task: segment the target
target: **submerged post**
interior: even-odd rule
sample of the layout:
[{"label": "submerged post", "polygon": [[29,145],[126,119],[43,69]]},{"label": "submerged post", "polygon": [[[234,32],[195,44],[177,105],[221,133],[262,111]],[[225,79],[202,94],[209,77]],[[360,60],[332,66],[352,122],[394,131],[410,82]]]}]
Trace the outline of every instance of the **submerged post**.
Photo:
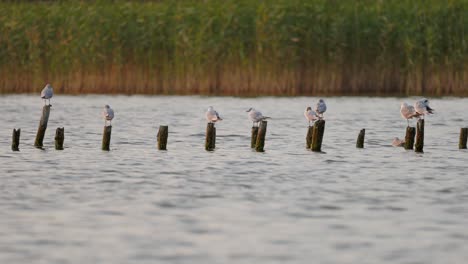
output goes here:
[{"label": "submerged post", "polygon": [[365,129],[361,129],[357,139],[356,148],[364,148],[364,143],[365,133]]},{"label": "submerged post", "polygon": [[167,150],[168,129],[168,126],[160,126],[159,129],[157,136],[158,146],[158,150]]},{"label": "submerged post", "polygon": [[43,146],[43,141],[44,137],[47,127],[50,111],[51,106],[49,105],[47,105],[43,107],[43,109],[42,114],[37,133],[35,141],[34,146],[38,148],[42,148]]},{"label": "submerged post", "polygon": [[55,140],[55,149],[58,150],[63,150],[64,136],[64,127],[60,128],[60,127],[56,129]]},{"label": "submerged post", "polygon": [[424,119],[420,119],[419,121],[418,119],[416,130],[416,135],[415,152],[423,153],[424,141]]},{"label": "submerged post", "polygon": [[409,125],[406,129],[406,133],[405,137],[404,148],[407,150],[413,150],[415,137],[416,133],[416,128],[414,127],[409,127]]},{"label": "submerged post", "polygon": [[253,125],[251,132],[251,148],[255,148],[256,146],[257,137],[259,128],[254,126]]},{"label": "submerged post", "polygon": [[468,128],[461,128],[460,132],[459,145],[459,149],[467,149],[467,144],[468,132]]},{"label": "submerged post", "polygon": [[102,150],[106,151],[110,151],[110,144],[111,136],[112,126],[104,126],[103,138],[102,143]]},{"label": "submerged post", "polygon": [[12,135],[12,143],[11,147],[12,151],[19,151],[19,143],[20,139],[21,129],[14,129]]},{"label": "submerged post", "polygon": [[215,149],[216,133],[216,129],[214,125],[214,123],[208,123],[207,126],[206,131],[205,148],[207,151],[211,151]]},{"label": "submerged post", "polygon": [[309,126],[308,129],[306,137],[306,148],[309,149],[311,148],[312,143],[313,127],[314,126]]},{"label": "submerged post", "polygon": [[321,152],[321,146],[322,144],[325,127],[325,120],[322,119],[315,122],[313,129],[312,140],[312,151],[317,152]]},{"label": "submerged post", "polygon": [[258,133],[256,141],[255,150],[258,152],[264,152],[265,139],[266,135],[267,127],[267,121],[261,121],[258,129]]}]

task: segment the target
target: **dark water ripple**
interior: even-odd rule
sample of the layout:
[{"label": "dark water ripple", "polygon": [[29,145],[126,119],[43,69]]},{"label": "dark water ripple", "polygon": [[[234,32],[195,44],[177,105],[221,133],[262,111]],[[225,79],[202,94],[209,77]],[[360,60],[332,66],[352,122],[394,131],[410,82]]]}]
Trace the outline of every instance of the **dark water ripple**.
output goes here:
[{"label": "dark water ripple", "polygon": [[[419,154],[390,146],[393,136],[403,138],[406,124],[399,116],[399,104],[404,99],[386,98],[328,98],[327,124],[322,153],[313,153],[305,149],[306,123],[302,114],[305,107],[318,98],[235,98],[114,96],[55,96],[43,151],[32,147],[42,104],[36,96],[1,96],[0,101],[0,216],[0,263],[312,263],[464,263],[468,256],[468,204],[467,151],[457,150],[459,127],[467,127],[466,99],[443,98],[430,100],[437,112],[426,121],[425,154]],[[272,117],[268,124],[266,152],[256,153],[250,149],[250,124],[244,112],[252,105]],[[205,122],[202,114],[209,105],[215,106],[225,120],[217,125],[217,149],[213,152],[204,151]],[[111,104],[117,114],[113,124],[111,153],[99,151],[102,135],[101,106],[105,104]],[[169,125],[168,151],[155,150],[158,125]],[[65,151],[54,151],[55,127],[65,126]],[[20,152],[10,152],[12,128],[22,128]],[[366,149],[355,149],[357,133],[366,127]]]}]

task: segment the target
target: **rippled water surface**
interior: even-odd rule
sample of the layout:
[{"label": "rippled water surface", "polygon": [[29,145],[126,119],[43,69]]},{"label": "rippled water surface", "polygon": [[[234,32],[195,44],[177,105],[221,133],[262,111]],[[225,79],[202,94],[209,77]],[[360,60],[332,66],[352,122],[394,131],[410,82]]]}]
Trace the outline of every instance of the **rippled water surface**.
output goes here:
[{"label": "rippled water surface", "polygon": [[[55,96],[52,101],[53,105],[43,151],[32,147],[43,104],[38,96],[1,96],[0,104],[0,263],[378,263],[465,263],[468,258],[468,151],[458,151],[458,135],[460,127],[467,126],[467,99],[432,99],[431,104],[437,113],[426,120],[425,154],[418,154],[390,146],[393,137],[402,137],[407,123],[399,115],[399,105],[402,100],[410,102],[415,98],[325,98],[329,107],[322,155],[305,150],[306,123],[302,111],[318,98],[255,98],[104,96]],[[250,124],[244,111],[252,105],[270,117],[264,154],[250,150]],[[226,120],[217,124],[217,149],[213,152],[204,151],[205,109],[212,104]],[[110,104],[115,111],[110,152],[100,151],[103,125],[100,113],[104,104]],[[155,149],[157,129],[161,124],[169,124],[168,152]],[[65,126],[65,151],[54,150],[55,128]],[[10,151],[12,128],[21,128],[20,153]],[[366,149],[355,149],[355,140],[360,128],[366,128]]]}]

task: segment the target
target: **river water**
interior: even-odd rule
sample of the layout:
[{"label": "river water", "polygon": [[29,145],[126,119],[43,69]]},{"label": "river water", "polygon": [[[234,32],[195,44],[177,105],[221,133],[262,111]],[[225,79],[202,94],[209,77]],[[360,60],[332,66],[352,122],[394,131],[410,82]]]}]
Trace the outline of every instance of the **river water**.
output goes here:
[{"label": "river water", "polygon": [[[390,146],[393,137],[404,137],[406,122],[399,116],[400,101],[414,102],[415,98],[385,98],[341,97],[327,98],[326,130],[321,154],[305,150],[306,121],[302,115],[305,107],[316,102],[318,98],[269,98],[110,96],[54,96],[43,151],[32,147],[43,104],[37,95],[0,96],[0,263],[426,263],[465,263],[468,258],[468,152],[458,150],[459,128],[467,125],[467,99],[449,98],[430,99],[436,114],[426,118],[425,154],[419,154]],[[264,154],[250,150],[250,127],[245,110],[253,106],[270,116]],[[205,111],[212,104],[225,120],[217,124],[217,149],[213,152],[204,151]],[[106,103],[115,109],[110,153],[100,150],[103,126],[101,111]],[[169,125],[168,152],[155,149],[157,129],[162,124]],[[54,150],[55,128],[65,126],[65,151]],[[21,128],[20,152],[10,151],[12,128]],[[366,128],[365,149],[355,149],[355,141],[360,128]]]}]

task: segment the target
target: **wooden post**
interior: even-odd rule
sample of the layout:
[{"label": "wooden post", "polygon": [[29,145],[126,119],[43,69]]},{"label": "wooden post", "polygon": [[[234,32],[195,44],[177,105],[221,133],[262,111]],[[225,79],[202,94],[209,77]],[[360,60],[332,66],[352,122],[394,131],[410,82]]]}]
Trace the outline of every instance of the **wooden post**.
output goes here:
[{"label": "wooden post", "polygon": [[63,126],[61,129],[60,127],[56,129],[55,140],[55,149],[58,150],[63,150],[64,136],[64,130]]},{"label": "wooden post", "polygon": [[459,149],[467,149],[467,144],[468,132],[468,128],[461,128],[460,133],[459,145]]},{"label": "wooden post", "polygon": [[424,141],[424,119],[421,119],[417,121],[416,135],[415,152],[423,153]]},{"label": "wooden post", "polygon": [[405,137],[404,148],[407,150],[413,150],[415,137],[416,133],[416,128],[414,127],[409,127],[409,125],[406,129],[406,133]]},{"label": "wooden post", "polygon": [[19,143],[20,139],[21,129],[15,129],[13,130],[12,139],[12,146],[11,144],[12,151],[19,151]]},{"label": "wooden post", "polygon": [[312,139],[312,151],[317,152],[321,152],[321,146],[322,144],[325,127],[325,120],[321,119],[323,120],[319,120],[314,123]]},{"label": "wooden post", "polygon": [[313,127],[314,126],[309,126],[308,129],[306,137],[306,148],[309,149],[311,148],[312,143]]},{"label": "wooden post", "polygon": [[159,129],[157,136],[158,146],[158,150],[167,150],[168,129],[168,126],[160,126]]},{"label": "wooden post", "polygon": [[216,129],[214,125],[214,123],[208,123],[207,126],[206,130],[205,149],[208,151],[213,151],[215,148],[216,133]]},{"label": "wooden post", "polygon": [[267,121],[261,121],[258,130],[258,134],[257,136],[255,148],[257,152],[264,152],[265,139],[266,135],[267,127]]},{"label": "wooden post", "polygon": [[359,134],[357,139],[356,148],[364,148],[364,143],[365,133],[365,129],[361,129],[360,133]]},{"label": "wooden post", "polygon": [[35,141],[34,146],[38,148],[42,148],[43,146],[43,141],[44,137],[47,127],[50,111],[51,106],[49,105],[47,105],[43,107],[43,109],[42,114],[37,133]]},{"label": "wooden post", "polygon": [[102,150],[106,151],[110,151],[110,144],[111,136],[112,126],[104,126],[103,138],[102,143]]},{"label": "wooden post", "polygon": [[254,126],[252,127],[251,136],[251,148],[255,148],[256,146],[257,137],[259,128]]}]

